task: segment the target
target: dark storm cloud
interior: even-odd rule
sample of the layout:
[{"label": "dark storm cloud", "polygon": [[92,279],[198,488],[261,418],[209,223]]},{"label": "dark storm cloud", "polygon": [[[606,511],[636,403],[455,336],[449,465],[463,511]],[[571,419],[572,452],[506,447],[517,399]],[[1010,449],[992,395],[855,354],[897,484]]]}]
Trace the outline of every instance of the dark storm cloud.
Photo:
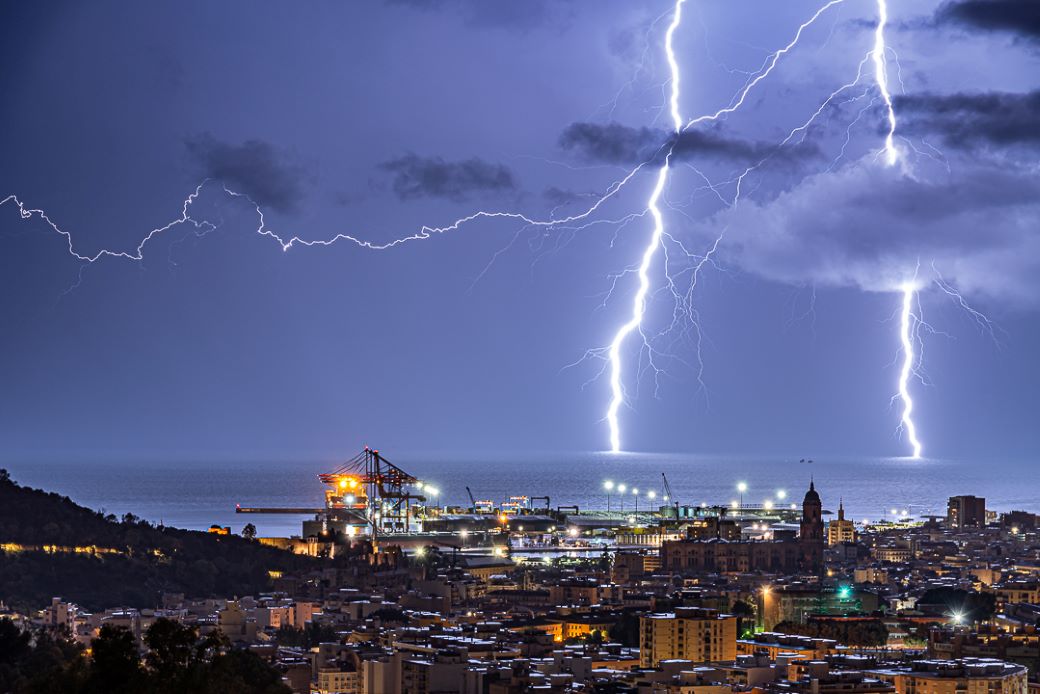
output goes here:
[{"label": "dark storm cloud", "polygon": [[460,161],[447,161],[440,157],[420,157],[412,152],[403,156],[383,163],[379,167],[394,174],[392,185],[394,192],[402,199],[413,199],[425,197],[444,198],[456,201],[465,200],[474,194],[508,192],[516,189],[516,184],[512,171],[503,165],[491,163],[475,157]]},{"label": "dark storm cloud", "polygon": [[930,180],[882,165],[870,156],[837,172],[810,176],[797,186],[767,201],[746,200],[718,214],[709,226],[714,234],[725,233],[727,260],[765,278],[786,282],[857,287],[873,291],[893,291],[913,276],[919,262],[925,269],[932,263],[964,291],[1035,302],[1037,297],[1037,272],[1040,268],[1040,230],[1034,222],[1040,215],[1040,179],[1026,168],[983,163],[955,168],[952,176]]},{"label": "dark storm cloud", "polygon": [[247,195],[258,204],[283,212],[293,211],[304,196],[300,182],[302,173],[300,168],[287,163],[278,150],[269,143],[259,140],[249,140],[237,145],[221,142],[208,133],[185,141],[189,153],[203,171],[204,176],[224,182],[231,189]]},{"label": "dark storm cloud", "polygon": [[663,146],[668,136],[662,131],[646,127],[634,128],[615,123],[610,123],[605,125],[583,122],[576,122],[566,127],[559,137],[558,145],[563,149],[575,153],[589,161],[614,164],[635,164],[650,158]]},{"label": "dark storm cloud", "polygon": [[1040,41],[1040,3],[1036,0],[953,0],[942,5],[936,12],[935,18],[937,24],[955,24],[987,31],[1005,32],[1034,41]]},{"label": "dark storm cloud", "polygon": [[904,130],[918,134],[938,134],[948,146],[966,149],[973,149],[984,144],[1000,146],[1025,145],[1040,146],[1040,89],[1025,93],[996,92],[941,95],[926,93],[896,97],[896,107],[901,116],[908,116],[904,121]]},{"label": "dark storm cloud", "polygon": [[[674,141],[674,156],[679,159],[702,157],[750,162],[777,156],[777,145],[726,137],[711,130],[687,130],[677,136],[665,131],[646,127],[634,128],[615,123],[601,124],[578,122],[566,127],[558,141],[562,149],[576,153],[586,160],[605,163],[633,165],[660,157]],[[782,150],[784,158],[801,158],[814,155],[818,152],[814,145],[804,143]]]}]

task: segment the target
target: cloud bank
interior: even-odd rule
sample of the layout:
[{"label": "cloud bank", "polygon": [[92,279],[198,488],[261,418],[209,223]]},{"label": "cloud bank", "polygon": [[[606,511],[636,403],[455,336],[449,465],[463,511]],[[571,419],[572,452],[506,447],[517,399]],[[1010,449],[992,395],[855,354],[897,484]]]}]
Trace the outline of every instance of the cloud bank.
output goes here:
[{"label": "cloud bank", "polygon": [[455,201],[463,201],[479,194],[493,194],[514,191],[517,187],[514,175],[509,168],[477,158],[455,161],[447,161],[440,157],[424,157],[411,153],[385,162],[379,168],[393,174],[392,187],[395,194],[404,201],[421,198],[443,198]]},{"label": "cloud bank", "polygon": [[711,233],[725,232],[725,260],[764,278],[790,283],[857,287],[870,291],[894,291],[912,278],[919,262],[926,280],[932,263],[963,291],[1033,303],[1037,294],[1037,272],[1040,268],[1040,179],[1016,167],[983,164],[958,171],[939,180],[925,180],[897,167],[887,167],[870,155],[838,171],[808,176],[797,186],[767,201],[746,200],[714,216],[709,223]]}]

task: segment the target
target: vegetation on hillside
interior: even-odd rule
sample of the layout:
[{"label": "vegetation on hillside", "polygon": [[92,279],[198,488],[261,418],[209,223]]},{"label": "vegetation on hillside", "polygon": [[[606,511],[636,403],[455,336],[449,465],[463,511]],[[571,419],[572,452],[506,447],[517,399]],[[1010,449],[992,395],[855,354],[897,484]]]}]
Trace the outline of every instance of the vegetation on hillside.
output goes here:
[{"label": "vegetation on hillside", "polygon": [[0,470],[0,600],[10,605],[38,609],[57,595],[93,610],[116,606],[148,607],[157,605],[162,592],[183,593],[189,597],[253,595],[270,589],[270,571],[291,572],[320,566],[319,560],[270,547],[246,538],[155,526],[128,513],[121,518],[87,509],[60,495],[21,486],[12,481],[5,470]]}]

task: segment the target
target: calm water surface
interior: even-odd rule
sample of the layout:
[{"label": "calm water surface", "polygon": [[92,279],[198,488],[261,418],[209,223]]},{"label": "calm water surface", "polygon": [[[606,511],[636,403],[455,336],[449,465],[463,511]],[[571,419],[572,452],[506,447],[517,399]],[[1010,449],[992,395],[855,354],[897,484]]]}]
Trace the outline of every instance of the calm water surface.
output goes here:
[{"label": "calm water surface", "polygon": [[[673,454],[637,454],[574,453],[521,456],[454,456],[430,454],[387,454],[396,465],[441,489],[440,503],[468,505],[467,484],[477,498],[500,502],[511,495],[551,496],[553,506],[573,503],[582,508],[605,508],[604,479],[640,489],[642,507],[649,489],[663,495],[662,473],[666,474],[677,499],[684,504],[727,503],[738,498],[737,482],[746,481],[745,504],[777,499],[777,490],[787,490],[787,503],[800,501],[812,475],[827,509],[836,510],[841,496],[848,515],[855,519],[877,519],[894,508],[910,510],[913,515],[945,512],[946,498],[960,493],[986,496],[990,510],[1023,509],[1040,512],[1040,467],[1031,462],[882,459],[827,460],[808,464],[789,459],[752,459]],[[298,535],[301,516],[236,516],[234,505],[316,507],[322,504],[323,488],[315,475],[336,468],[336,461],[297,463],[252,462],[178,463],[5,464],[15,481],[64,494],[83,505],[119,515],[129,511],[147,519],[186,528],[203,529],[214,523],[238,529],[252,521],[262,535]],[[624,508],[634,508],[634,498],[630,491],[625,495]],[[615,492],[610,503],[616,508],[620,498]]]}]

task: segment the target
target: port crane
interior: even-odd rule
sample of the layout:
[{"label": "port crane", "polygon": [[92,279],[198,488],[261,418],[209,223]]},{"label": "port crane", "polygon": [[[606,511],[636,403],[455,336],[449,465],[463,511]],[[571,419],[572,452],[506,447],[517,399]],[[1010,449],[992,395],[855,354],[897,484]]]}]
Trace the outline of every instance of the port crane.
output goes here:
[{"label": "port crane", "polygon": [[361,452],[331,472],[319,474],[319,479],[328,486],[326,493],[326,507],[331,508],[353,508],[364,513],[372,530],[373,537],[380,533],[395,533],[408,532],[413,513],[413,506],[427,501],[425,496],[409,489],[419,487],[419,480],[381,456],[379,451],[366,446]]},{"label": "port crane", "polygon": [[662,472],[663,488],[667,499],[671,501],[675,509],[676,518],[677,522],[679,518],[679,502],[673,494],[671,487],[664,472]]}]

